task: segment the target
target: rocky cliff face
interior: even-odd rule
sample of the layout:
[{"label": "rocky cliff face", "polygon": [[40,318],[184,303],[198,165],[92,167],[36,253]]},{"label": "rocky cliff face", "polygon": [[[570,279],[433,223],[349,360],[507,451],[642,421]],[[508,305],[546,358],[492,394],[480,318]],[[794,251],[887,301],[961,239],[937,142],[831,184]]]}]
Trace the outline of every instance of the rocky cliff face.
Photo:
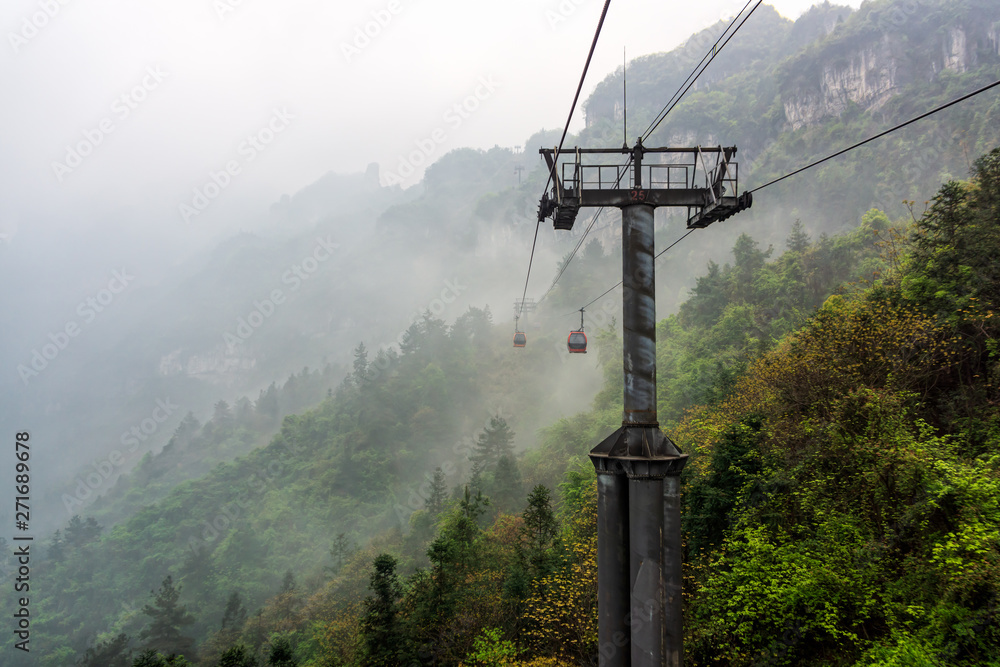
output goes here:
[{"label": "rocky cliff face", "polygon": [[898,38],[885,35],[880,39],[856,50],[845,58],[840,58],[821,67],[815,86],[801,85],[782,95],[782,101],[786,119],[792,130],[813,124],[825,117],[840,115],[851,104],[856,104],[866,110],[877,110],[891,98],[901,84],[900,77],[901,71],[905,69],[903,52]]},{"label": "rocky cliff face", "polygon": [[233,386],[242,375],[256,367],[256,359],[228,350],[222,345],[201,354],[191,354],[179,349],[161,358],[158,369],[160,374],[164,376],[186,375],[196,377],[215,385]]},{"label": "rocky cliff face", "polygon": [[852,104],[864,111],[877,110],[909,83],[932,80],[943,71],[964,73],[988,61],[996,62],[1000,53],[1000,2],[986,15],[925,17],[916,2],[891,6],[877,18],[878,29],[865,34],[854,33],[845,38],[836,31],[825,40],[788,62],[783,69],[784,77],[781,99],[788,127],[793,130],[816,123],[824,118],[839,116]]}]

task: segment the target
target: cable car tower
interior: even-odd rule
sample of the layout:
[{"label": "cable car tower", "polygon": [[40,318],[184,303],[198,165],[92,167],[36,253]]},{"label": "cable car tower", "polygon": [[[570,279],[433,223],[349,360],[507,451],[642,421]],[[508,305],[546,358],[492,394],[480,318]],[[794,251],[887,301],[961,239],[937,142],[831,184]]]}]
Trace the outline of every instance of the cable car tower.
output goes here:
[{"label": "cable car tower", "polygon": [[[752,194],[737,195],[738,166],[733,160],[736,147],[647,148],[640,138],[633,148],[607,149],[540,149],[551,173],[552,191],[542,194],[537,220],[552,217],[555,229],[571,230],[581,206],[616,207],[622,209],[624,413],[623,426],[589,452],[598,476],[598,645],[601,667],[681,667],[683,663],[682,572],[679,477],[688,457],[659,428],[656,409],[654,250],[654,209],[658,206],[687,207],[687,228],[702,228],[752,206]],[[601,164],[602,156],[629,155],[628,165]]]}]

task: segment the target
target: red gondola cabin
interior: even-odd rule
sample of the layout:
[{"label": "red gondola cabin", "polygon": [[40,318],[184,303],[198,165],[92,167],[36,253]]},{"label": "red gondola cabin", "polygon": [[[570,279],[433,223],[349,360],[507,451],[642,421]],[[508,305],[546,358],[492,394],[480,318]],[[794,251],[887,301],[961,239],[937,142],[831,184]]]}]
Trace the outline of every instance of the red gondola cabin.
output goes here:
[{"label": "red gondola cabin", "polygon": [[526,346],[526,337],[525,333],[521,332],[515,332],[513,339],[513,344],[515,348],[522,348]]},{"label": "red gondola cabin", "polygon": [[583,330],[570,332],[567,343],[569,353],[587,353],[587,337]]}]

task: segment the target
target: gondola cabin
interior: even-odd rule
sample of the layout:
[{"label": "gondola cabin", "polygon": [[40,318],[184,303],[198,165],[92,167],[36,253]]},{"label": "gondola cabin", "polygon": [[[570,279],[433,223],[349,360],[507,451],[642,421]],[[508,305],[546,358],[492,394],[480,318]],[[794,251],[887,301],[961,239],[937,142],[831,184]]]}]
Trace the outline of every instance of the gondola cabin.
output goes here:
[{"label": "gondola cabin", "polygon": [[521,332],[515,332],[513,339],[513,346],[516,348],[522,348],[526,346],[526,337],[525,333]]},{"label": "gondola cabin", "polygon": [[583,330],[570,332],[567,343],[569,353],[587,353],[587,337]]}]

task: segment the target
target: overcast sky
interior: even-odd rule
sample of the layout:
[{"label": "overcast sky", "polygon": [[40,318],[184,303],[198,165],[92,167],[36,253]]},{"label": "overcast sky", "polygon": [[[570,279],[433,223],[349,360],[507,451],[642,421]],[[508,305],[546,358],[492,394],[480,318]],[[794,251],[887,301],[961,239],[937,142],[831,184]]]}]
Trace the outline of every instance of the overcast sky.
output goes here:
[{"label": "overcast sky", "polygon": [[[538,129],[562,127],[602,6],[600,0],[507,0],[499,4],[460,0],[374,0],[346,3],[288,0],[5,0],[0,11],[0,72],[5,100],[0,112],[0,241],[11,241],[33,225],[94,233],[100,241],[114,228],[126,239],[144,235],[197,242],[238,226],[240,218],[261,210],[284,193],[293,193],[329,171],[357,172],[373,161],[382,164],[383,180],[419,149],[430,163],[455,147],[516,146]],[[743,0],[708,0],[697,3],[616,0],[611,7],[584,93],[620,65],[624,45],[630,58],[674,48],[691,34],[739,11]],[[795,19],[812,3],[807,0],[783,0],[773,3],[783,15]],[[420,168],[404,181],[407,186],[420,177]],[[583,126],[582,110],[575,117],[574,130]]]}]

